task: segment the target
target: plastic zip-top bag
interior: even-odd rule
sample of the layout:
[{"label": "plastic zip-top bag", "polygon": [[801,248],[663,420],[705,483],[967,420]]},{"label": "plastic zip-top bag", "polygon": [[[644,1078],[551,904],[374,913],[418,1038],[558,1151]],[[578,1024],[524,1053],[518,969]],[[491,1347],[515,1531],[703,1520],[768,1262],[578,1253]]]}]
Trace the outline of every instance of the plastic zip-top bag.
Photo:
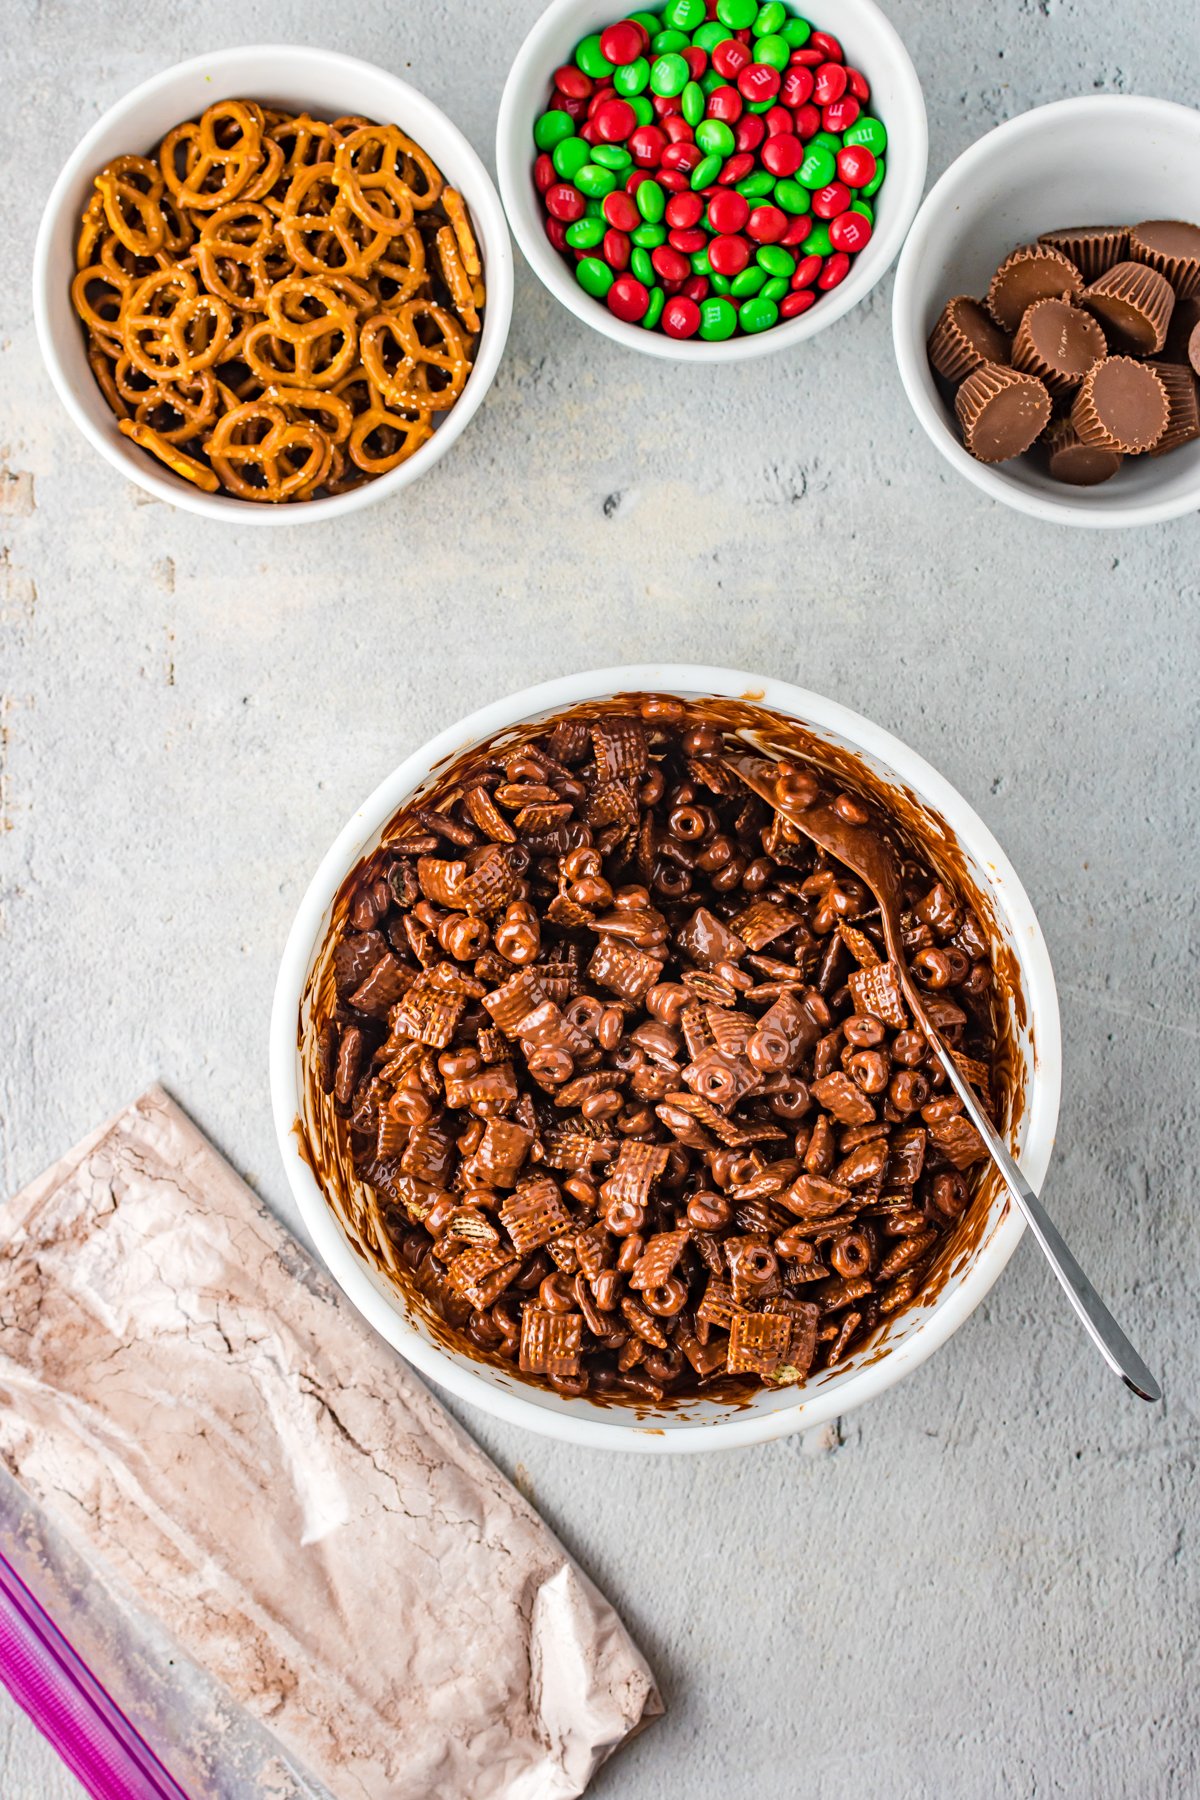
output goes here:
[{"label": "plastic zip-top bag", "polygon": [[[536,1514],[392,1352],[370,1332],[177,1107],[154,1089],[0,1210],[0,1461],[17,1483],[33,1520],[16,1531],[0,1517],[0,1543],[113,1701],[194,1800],[258,1793],[291,1800],[309,1777],[344,1800],[571,1800],[614,1749],[662,1709],[650,1671],[619,1619]],[[34,1506],[77,1559],[59,1600],[50,1593],[49,1542]],[[257,1768],[252,1783],[231,1766],[231,1751]]]}]

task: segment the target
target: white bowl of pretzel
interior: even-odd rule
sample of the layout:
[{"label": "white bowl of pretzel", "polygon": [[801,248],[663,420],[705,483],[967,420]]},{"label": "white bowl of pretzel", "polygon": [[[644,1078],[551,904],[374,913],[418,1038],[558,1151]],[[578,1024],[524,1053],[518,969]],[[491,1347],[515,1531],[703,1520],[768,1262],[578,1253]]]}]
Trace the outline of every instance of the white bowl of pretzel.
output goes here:
[{"label": "white bowl of pretzel", "polygon": [[328,519],[397,492],[444,457],[482,403],[502,356],[511,316],[513,259],[502,209],[485,167],[458,128],[431,102],[383,69],[323,50],[268,45],[217,52],[167,69],[115,104],[87,133],[58,178],[44,211],[35,252],[32,297],[39,340],[51,378],[76,424],[109,462],[157,499],[233,523],[270,524]]}]

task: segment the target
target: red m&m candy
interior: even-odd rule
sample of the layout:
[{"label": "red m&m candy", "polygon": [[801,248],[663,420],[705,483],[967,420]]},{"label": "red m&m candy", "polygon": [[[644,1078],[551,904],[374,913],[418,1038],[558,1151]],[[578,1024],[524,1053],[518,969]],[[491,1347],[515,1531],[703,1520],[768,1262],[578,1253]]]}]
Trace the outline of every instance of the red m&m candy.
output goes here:
[{"label": "red m&m candy", "polygon": [[832,220],[829,228],[830,239],[837,251],[858,254],[869,242],[872,234],[872,223],[863,215],[854,211],[845,211]]},{"label": "red m&m candy", "polygon": [[608,27],[600,36],[600,50],[603,57],[609,62],[619,67],[633,63],[642,53],[649,40],[644,28],[634,21],[624,20]]},{"label": "red m&m candy", "polygon": [[637,127],[636,115],[627,101],[614,97],[606,100],[597,108],[592,117],[596,131],[601,141],[608,143],[623,143]]},{"label": "red m&m candy", "polygon": [[607,295],[607,304],[610,310],[617,318],[629,323],[637,323],[644,317],[650,302],[649,292],[642,282],[629,275],[620,275],[612,284]]},{"label": "red m&m candy", "polygon": [[701,318],[699,306],[695,299],[681,293],[666,301],[661,321],[664,332],[677,339],[685,339],[694,336],[699,327]]}]

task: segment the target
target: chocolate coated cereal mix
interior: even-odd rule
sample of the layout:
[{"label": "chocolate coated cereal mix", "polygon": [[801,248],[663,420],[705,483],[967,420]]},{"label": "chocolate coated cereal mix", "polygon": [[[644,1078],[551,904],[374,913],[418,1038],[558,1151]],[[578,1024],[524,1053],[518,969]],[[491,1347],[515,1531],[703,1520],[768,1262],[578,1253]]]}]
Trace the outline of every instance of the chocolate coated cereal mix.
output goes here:
[{"label": "chocolate coated cereal mix", "polygon": [[[568,1395],[646,1402],[798,1382],[841,1360],[917,1293],[969,1203],[986,1152],[907,1011],[870,892],[744,788],[722,761],[723,729],[703,703],[634,694],[531,726],[448,767],[420,803],[405,807],[344,889],[318,1035],[317,1079],[330,1100],[335,1133],[378,1212],[389,1273],[461,1347]],[[992,1107],[997,1037],[993,970],[981,921],[898,825],[820,771],[795,768],[791,777],[875,823],[903,857],[905,939],[914,978],[984,1104]]]}]

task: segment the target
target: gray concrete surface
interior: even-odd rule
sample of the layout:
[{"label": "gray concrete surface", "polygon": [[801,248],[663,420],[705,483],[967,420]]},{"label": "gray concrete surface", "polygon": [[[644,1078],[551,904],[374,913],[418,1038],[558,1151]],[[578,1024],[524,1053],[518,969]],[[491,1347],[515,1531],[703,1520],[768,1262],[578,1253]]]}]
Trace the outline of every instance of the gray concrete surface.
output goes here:
[{"label": "gray concrete surface", "polygon": [[[1,462],[0,962],[3,1000],[2,1187],[8,1192],[152,1078],[161,1078],[283,1216],[295,1220],[275,1154],[265,1089],[266,1021],[278,950],[304,883],[344,816],[389,768],[445,721],[536,678],[623,659],[690,658],[773,672],[837,696],[894,729],[946,772],[997,830],[1039,907],[1060,983],[1066,1052],[1064,1108],[1048,1197],[1063,1229],[1166,1383],[1166,1405],[1144,1409],[1100,1368],[1028,1245],[984,1307],[933,1361],[823,1445],[798,1442],[691,1462],[605,1461],[460,1413],[622,1608],[659,1670],[671,1711],[596,1782],[602,1800],[1156,1798],[1197,1793],[1197,1223],[1196,707],[1200,529],[1195,518],[1145,532],[1082,534],[1042,526],[988,503],[946,469],[912,422],[890,359],[889,286],[801,355],[698,375],[628,357],[566,316],[520,268],[511,345],[492,396],[454,455],[400,501],[324,531],[269,536],[218,529],[146,499],[96,458],[62,412],[40,367],[28,310],[27,271],[37,216],[52,175],[96,112],[152,71],[202,47],[275,37],[320,42],[390,64],[448,108],[488,158],[500,82],[538,2],[266,7],[47,3],[4,0],[4,206],[0,214]],[[1140,10],[1059,0],[1001,0],[987,9],[895,0],[890,8],[927,84],[933,174],[992,123],[1060,95],[1115,89],[1196,101],[1200,51],[1190,0]],[[23,1718],[0,1707],[0,1796],[60,1800],[77,1790]]]}]

